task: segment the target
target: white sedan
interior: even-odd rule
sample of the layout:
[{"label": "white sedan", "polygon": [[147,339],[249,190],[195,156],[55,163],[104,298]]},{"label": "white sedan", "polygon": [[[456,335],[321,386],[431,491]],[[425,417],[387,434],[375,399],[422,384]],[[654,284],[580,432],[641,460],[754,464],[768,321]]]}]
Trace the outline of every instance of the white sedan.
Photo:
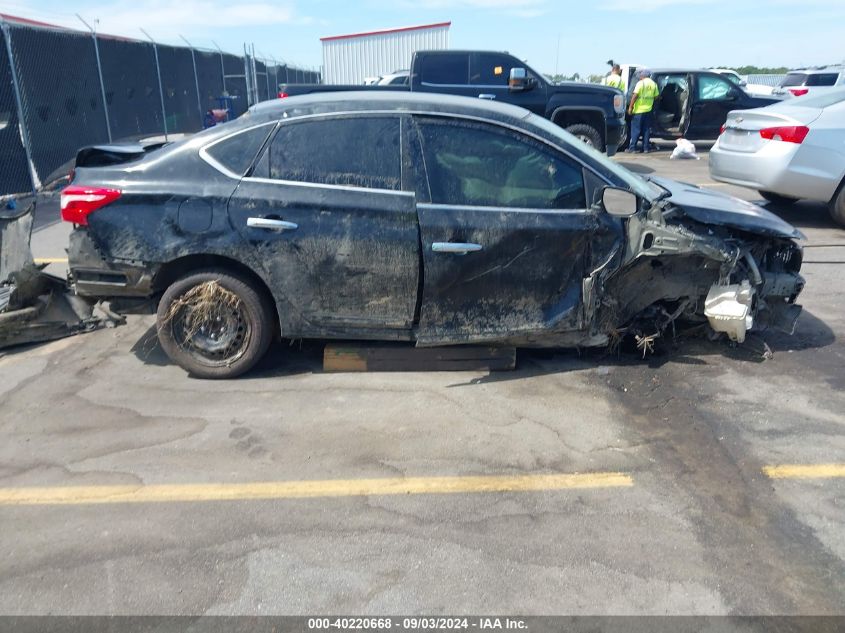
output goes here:
[{"label": "white sedan", "polygon": [[845,89],[838,89],[821,95],[786,101],[762,108],[730,112],[722,132],[711,151],[709,164],[711,176],[716,180],[758,190],[766,200],[787,204],[802,199],[828,203],[832,218],[845,227]]}]

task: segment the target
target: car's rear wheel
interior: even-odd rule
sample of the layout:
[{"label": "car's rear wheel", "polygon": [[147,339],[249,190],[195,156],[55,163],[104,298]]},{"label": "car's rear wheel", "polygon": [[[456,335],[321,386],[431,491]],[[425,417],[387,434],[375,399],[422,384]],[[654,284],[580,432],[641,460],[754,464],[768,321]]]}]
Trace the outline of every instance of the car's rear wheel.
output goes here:
[{"label": "car's rear wheel", "polygon": [[162,348],[173,361],[196,377],[218,379],[235,377],[251,369],[265,354],[271,342],[274,326],[274,314],[270,300],[257,284],[243,276],[225,270],[209,269],[194,272],[176,281],[167,288],[160,301],[157,316],[158,337]]},{"label": "car's rear wheel", "polygon": [[798,199],[793,197],[786,196],[779,194],[771,192],[765,191],[760,190],[759,193],[764,199],[775,204],[787,205],[795,203]]},{"label": "car's rear wheel", "polygon": [[588,145],[600,151],[604,151],[604,146],[600,132],[591,125],[581,123],[583,124],[574,124],[565,128],[566,131],[575,136]]},{"label": "car's rear wheel", "polygon": [[845,227],[845,181],[843,181],[839,188],[837,193],[831,201],[829,205],[829,211],[832,218],[838,225]]}]

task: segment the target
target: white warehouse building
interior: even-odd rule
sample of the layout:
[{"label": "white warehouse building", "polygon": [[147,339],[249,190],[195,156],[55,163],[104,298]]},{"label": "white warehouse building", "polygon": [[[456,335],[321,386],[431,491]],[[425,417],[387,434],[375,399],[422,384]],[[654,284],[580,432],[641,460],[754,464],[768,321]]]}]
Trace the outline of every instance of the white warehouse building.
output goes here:
[{"label": "white warehouse building", "polygon": [[416,50],[440,50],[449,48],[449,31],[451,21],[433,24],[389,29],[353,34],[325,37],[321,38],[323,58],[323,82],[329,84],[363,84],[365,78],[379,76],[410,67],[412,55]]}]

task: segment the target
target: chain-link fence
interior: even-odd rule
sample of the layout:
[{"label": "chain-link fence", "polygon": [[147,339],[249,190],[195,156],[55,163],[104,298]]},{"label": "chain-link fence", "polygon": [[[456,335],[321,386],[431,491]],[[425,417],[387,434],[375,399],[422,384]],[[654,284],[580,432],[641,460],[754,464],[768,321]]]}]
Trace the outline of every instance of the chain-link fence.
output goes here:
[{"label": "chain-link fence", "polygon": [[749,84],[760,84],[773,87],[777,87],[785,77],[785,74],[756,74],[754,75],[748,75],[746,79]]},{"label": "chain-link fence", "polygon": [[25,148],[21,136],[23,129],[19,124],[14,86],[9,63],[8,45],[5,28],[0,34],[2,45],[0,49],[0,192],[23,192],[31,189],[31,182]]},{"label": "chain-link fence", "polygon": [[[137,140],[149,136],[196,132],[206,125],[208,111],[227,109],[230,119],[243,114],[251,104],[275,97],[281,85],[294,82],[294,68],[259,60],[250,55],[239,56],[226,53],[126,39],[59,28],[50,28],[3,21],[0,44],[0,197],[34,191],[68,173],[78,149],[86,145]],[[296,81],[319,83],[320,74],[311,71],[299,71]]]}]

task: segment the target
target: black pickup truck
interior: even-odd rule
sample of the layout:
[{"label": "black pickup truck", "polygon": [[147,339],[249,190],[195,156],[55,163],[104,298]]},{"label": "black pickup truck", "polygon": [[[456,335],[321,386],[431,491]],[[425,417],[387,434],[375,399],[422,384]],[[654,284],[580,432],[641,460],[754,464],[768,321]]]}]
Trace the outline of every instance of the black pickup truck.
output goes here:
[{"label": "black pickup truck", "polygon": [[622,92],[614,88],[590,84],[574,83],[550,84],[541,75],[513,56],[504,52],[446,50],[442,51],[419,51],[414,54],[410,70],[410,82],[406,85],[366,86],[350,85],[294,84],[280,86],[280,97],[293,96],[321,92],[360,90],[368,91],[395,90],[442,93],[500,101],[520,106],[548,119],[597,149],[613,156],[625,134],[625,104]]}]

